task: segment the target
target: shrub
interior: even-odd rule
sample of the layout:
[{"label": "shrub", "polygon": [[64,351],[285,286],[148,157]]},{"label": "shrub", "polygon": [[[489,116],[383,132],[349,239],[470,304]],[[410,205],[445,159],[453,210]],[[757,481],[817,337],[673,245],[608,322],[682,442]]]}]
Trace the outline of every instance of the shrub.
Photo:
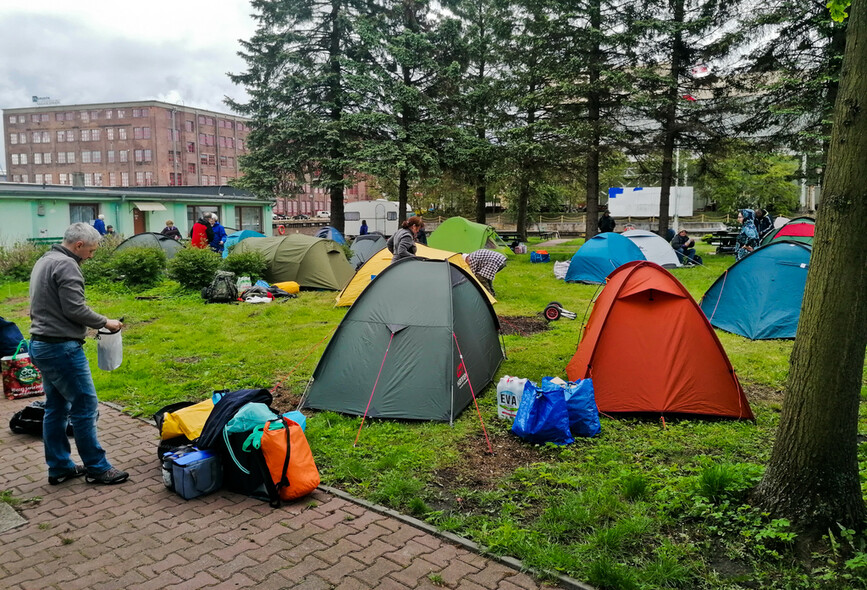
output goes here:
[{"label": "shrub", "polygon": [[145,247],[122,249],[124,250],[114,253],[111,262],[115,276],[123,281],[128,287],[150,287],[159,283],[164,274],[166,266],[166,257],[164,252],[161,248]]},{"label": "shrub", "polygon": [[222,265],[222,269],[234,273],[237,277],[248,276],[255,283],[256,280],[264,277],[268,267],[268,264],[263,254],[258,251],[247,251],[249,252],[230,253],[227,258],[223,259]]},{"label": "shrub", "polygon": [[21,242],[13,244],[11,247],[0,247],[0,275],[4,278],[19,281],[27,281],[35,263],[50,247],[46,245],[39,245],[28,242]]},{"label": "shrub", "polygon": [[168,276],[182,285],[184,288],[198,290],[210,284],[222,261],[220,255],[208,249],[200,249],[189,246],[179,251],[175,255],[168,263]]}]

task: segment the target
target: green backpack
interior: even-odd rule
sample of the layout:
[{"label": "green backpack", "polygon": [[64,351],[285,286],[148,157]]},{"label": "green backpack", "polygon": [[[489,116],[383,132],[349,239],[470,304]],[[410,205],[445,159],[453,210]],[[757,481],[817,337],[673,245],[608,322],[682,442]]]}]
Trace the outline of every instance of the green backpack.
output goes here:
[{"label": "green backpack", "polygon": [[203,288],[201,294],[207,303],[227,303],[237,301],[239,295],[234,273],[220,270],[216,274],[210,285]]}]

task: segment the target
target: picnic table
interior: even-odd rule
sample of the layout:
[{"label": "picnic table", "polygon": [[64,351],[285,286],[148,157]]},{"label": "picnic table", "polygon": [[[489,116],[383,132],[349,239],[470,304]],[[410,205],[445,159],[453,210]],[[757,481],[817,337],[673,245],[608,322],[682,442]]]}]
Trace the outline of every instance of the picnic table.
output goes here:
[{"label": "picnic table", "polygon": [[[507,243],[511,243],[514,241],[521,241],[521,235],[517,232],[501,231],[497,231],[498,236]],[[537,232],[528,231],[527,235],[538,235],[542,241],[544,241],[553,238],[559,238],[559,231],[535,231]]]},{"label": "picnic table", "polygon": [[711,245],[716,245],[716,254],[734,254],[736,249],[736,241],[740,232],[724,231],[717,231],[703,238],[703,241]]}]

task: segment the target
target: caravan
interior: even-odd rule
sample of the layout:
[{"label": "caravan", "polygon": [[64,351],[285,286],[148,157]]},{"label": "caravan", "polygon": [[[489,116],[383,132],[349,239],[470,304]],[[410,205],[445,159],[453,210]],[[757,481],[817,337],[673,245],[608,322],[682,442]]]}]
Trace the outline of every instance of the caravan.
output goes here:
[{"label": "caravan", "polygon": [[[386,236],[394,234],[399,229],[399,202],[383,199],[348,203],[344,206],[345,222],[345,228],[344,235],[349,236],[355,236],[359,234],[362,219],[367,222],[369,232],[379,232]],[[407,217],[412,216],[412,211],[407,204]]]}]

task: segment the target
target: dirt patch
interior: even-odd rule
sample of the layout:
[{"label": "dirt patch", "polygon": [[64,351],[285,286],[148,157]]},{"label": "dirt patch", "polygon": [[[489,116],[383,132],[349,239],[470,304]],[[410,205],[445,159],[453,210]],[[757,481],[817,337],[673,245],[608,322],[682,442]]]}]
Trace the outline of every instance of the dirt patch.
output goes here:
[{"label": "dirt patch", "polygon": [[186,364],[192,364],[200,362],[203,358],[196,356],[190,357],[177,357],[171,360],[177,363]]},{"label": "dirt patch", "polygon": [[550,329],[547,321],[540,317],[526,316],[498,316],[501,327],[500,331],[502,335],[515,335],[526,336],[540,332],[549,330]]},{"label": "dirt patch", "polygon": [[294,392],[287,386],[281,383],[272,394],[273,397],[272,408],[281,412],[285,412],[297,409],[302,397],[302,391]]},{"label": "dirt patch", "polygon": [[752,383],[742,382],[742,386],[745,394],[749,402],[782,403],[784,396],[784,392],[771,387]]}]

